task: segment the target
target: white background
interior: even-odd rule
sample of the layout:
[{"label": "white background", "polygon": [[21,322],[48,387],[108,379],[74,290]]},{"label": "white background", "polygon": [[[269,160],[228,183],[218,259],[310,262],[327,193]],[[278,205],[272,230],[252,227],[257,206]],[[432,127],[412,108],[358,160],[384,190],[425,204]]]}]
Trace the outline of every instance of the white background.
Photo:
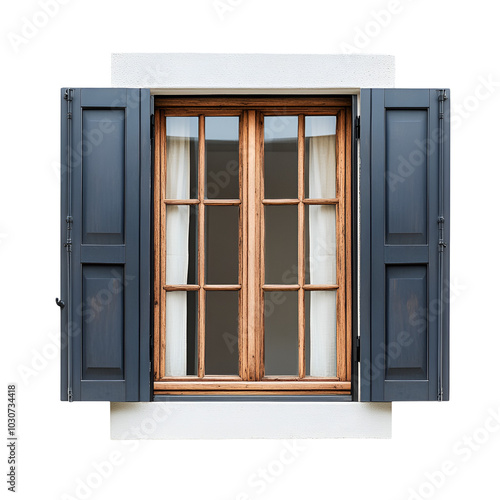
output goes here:
[{"label": "white background", "polygon": [[[18,384],[18,499],[100,498],[273,499],[331,498],[374,499],[441,498],[499,498],[500,424],[485,430],[490,412],[500,412],[498,354],[500,347],[498,273],[497,198],[500,166],[495,148],[498,142],[498,112],[500,88],[498,17],[494,1],[476,0],[463,8],[453,1],[359,1],[221,0],[229,9],[217,12],[213,0],[171,1],[66,1],[51,18],[17,46],[24,25],[43,11],[38,0],[2,3],[2,64],[0,222],[2,377],[0,409],[6,415],[6,383]],[[301,440],[299,455],[284,466],[280,461],[283,441],[188,441],[122,442],[109,440],[109,403],[64,403],[59,401],[59,358],[53,339],[58,337],[60,313],[53,300],[59,293],[59,88],[65,86],[109,86],[111,52],[231,52],[342,53],[348,45],[362,53],[392,54],[396,56],[396,87],[450,87],[454,114],[452,142],[452,240],[451,397],[450,403],[394,403],[393,408],[393,440]],[[2,494],[6,491],[7,447],[0,453]],[[118,458],[112,470],[96,472],[96,464]],[[448,463],[453,473],[445,477],[436,472]],[[396,4],[395,14],[376,15]],[[6,434],[6,418],[2,416],[0,436]],[[270,478],[256,482],[258,473]]]}]

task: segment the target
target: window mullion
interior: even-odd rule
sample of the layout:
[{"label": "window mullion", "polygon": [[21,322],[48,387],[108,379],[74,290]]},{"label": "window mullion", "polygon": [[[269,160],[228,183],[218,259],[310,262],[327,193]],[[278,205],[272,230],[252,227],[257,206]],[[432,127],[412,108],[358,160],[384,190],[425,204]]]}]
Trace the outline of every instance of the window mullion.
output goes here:
[{"label": "window mullion", "polygon": [[298,120],[298,198],[299,202],[298,207],[298,282],[299,286],[298,295],[298,366],[299,378],[304,378],[306,374],[305,339],[305,292],[303,287],[305,282],[305,245],[304,222],[304,173],[305,131],[305,116],[301,113]]},{"label": "window mullion", "polygon": [[205,206],[204,202],[205,194],[205,116],[200,114],[199,121],[199,138],[198,193],[199,198],[198,247],[198,284],[200,285],[199,294],[198,321],[198,364],[197,373],[200,378],[204,377],[205,373],[205,316],[206,292],[204,288],[205,282]]},{"label": "window mullion", "polygon": [[260,339],[261,335],[260,304],[261,300],[260,279],[260,268],[259,264],[260,256],[259,225],[258,221],[259,217],[260,189],[257,147],[257,118],[255,110],[249,110],[247,117],[248,123],[247,164],[248,170],[247,177],[248,181],[247,218],[247,236],[248,240],[247,263],[247,278],[248,282],[247,291],[247,309],[248,313],[247,322],[247,340],[248,352],[247,356],[248,380],[258,380],[261,361]]}]

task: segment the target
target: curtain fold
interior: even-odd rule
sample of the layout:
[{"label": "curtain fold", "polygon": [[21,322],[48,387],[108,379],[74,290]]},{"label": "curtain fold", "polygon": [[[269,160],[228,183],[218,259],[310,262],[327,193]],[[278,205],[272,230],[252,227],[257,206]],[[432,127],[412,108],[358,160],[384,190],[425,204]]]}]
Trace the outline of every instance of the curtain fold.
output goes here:
[{"label": "curtain fold", "polygon": [[[336,296],[336,291],[310,291],[310,375],[320,377],[335,377],[337,373]],[[336,284],[336,205],[309,205],[309,212],[310,284]],[[322,135],[322,121],[316,122],[312,119],[311,124],[311,136],[309,140],[309,198],[336,198],[336,150],[335,135]]]},{"label": "curtain fold", "polygon": [[[167,129],[166,195],[167,199],[190,199],[190,130],[188,117],[168,117],[166,131]],[[183,376],[187,374],[187,291],[176,291],[166,293],[165,370],[165,376]],[[189,225],[190,205],[169,205],[166,211],[166,283],[178,285],[187,284],[189,257]]]}]

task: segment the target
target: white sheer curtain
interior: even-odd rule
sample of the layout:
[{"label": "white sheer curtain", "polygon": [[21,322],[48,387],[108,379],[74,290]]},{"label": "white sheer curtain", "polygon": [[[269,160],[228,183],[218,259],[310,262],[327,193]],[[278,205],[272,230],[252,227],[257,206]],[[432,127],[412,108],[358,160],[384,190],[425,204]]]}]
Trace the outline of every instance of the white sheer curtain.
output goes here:
[{"label": "white sheer curtain", "polygon": [[[310,375],[320,377],[336,377],[336,361],[337,355],[336,342],[336,291],[310,291]],[[336,158],[335,117],[306,117],[310,122],[310,128],[306,126],[307,135],[310,135],[309,144],[309,198],[336,198]],[[309,205],[309,212],[310,284],[336,284],[336,209],[334,205]]]},{"label": "white sheer curtain", "polygon": [[[190,130],[188,117],[168,117],[167,122],[167,129],[166,198],[171,199],[190,199],[190,153],[189,144]],[[166,292],[166,341],[165,376],[182,376],[187,374],[187,291]],[[189,256],[189,213],[190,207],[186,205],[169,205],[166,212],[166,283],[178,285],[187,283]]]}]

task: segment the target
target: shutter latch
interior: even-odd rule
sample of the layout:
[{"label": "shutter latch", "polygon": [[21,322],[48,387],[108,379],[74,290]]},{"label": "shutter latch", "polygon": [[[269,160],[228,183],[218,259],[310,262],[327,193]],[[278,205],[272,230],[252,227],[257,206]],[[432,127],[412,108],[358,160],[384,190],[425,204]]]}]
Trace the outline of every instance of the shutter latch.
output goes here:
[{"label": "shutter latch", "polygon": [[356,116],[358,117],[355,117],[355,139],[360,139],[360,116]]},{"label": "shutter latch", "polygon": [[65,307],[65,304],[63,300],[58,298],[55,299],[57,305],[62,309]]}]

